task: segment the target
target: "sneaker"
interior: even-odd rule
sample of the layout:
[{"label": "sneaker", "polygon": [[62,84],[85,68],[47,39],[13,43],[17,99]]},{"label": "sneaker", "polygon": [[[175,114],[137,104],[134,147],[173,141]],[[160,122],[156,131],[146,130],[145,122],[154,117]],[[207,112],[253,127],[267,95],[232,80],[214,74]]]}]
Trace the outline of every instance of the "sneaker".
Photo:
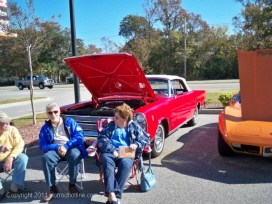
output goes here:
[{"label": "sneaker", "polygon": [[68,190],[71,195],[72,193],[72,197],[75,198],[79,198],[79,195],[80,193],[75,185],[76,184],[69,184]]},{"label": "sneaker", "polygon": [[5,193],[1,195],[0,193],[0,201],[6,197],[6,192],[3,192]]},{"label": "sneaker", "polygon": [[29,194],[31,192],[26,188],[22,189],[18,188],[18,190],[16,192],[11,190],[9,190],[9,193],[15,195]]},{"label": "sneaker", "polygon": [[43,197],[42,200],[44,202],[48,202],[53,199],[54,195],[54,193],[48,192],[50,193],[46,194],[47,195]]},{"label": "sneaker", "polygon": [[42,200],[44,202],[48,202],[53,199],[54,195],[58,194],[58,190],[56,186],[54,185],[50,187],[49,193],[45,194],[47,195],[43,197]]},{"label": "sneaker", "polygon": [[50,193],[57,194],[58,192],[58,190],[56,185],[52,185],[50,188]]}]

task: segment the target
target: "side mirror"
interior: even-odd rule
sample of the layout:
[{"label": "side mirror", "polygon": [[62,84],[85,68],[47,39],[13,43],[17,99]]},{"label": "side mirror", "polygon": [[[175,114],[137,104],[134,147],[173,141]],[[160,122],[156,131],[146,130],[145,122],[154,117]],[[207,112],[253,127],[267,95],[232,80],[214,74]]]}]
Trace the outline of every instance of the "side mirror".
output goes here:
[{"label": "side mirror", "polygon": [[183,91],[177,91],[177,93],[176,91],[177,95],[182,95],[183,93]]}]

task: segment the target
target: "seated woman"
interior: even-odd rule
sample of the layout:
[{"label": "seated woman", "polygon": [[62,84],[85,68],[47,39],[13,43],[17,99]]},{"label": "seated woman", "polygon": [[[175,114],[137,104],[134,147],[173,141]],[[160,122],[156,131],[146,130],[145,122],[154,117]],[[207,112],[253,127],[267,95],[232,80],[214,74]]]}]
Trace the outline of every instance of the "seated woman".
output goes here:
[{"label": "seated woman", "polygon": [[[106,204],[115,204],[120,203],[116,200],[122,198],[122,194],[132,165],[134,160],[133,158],[118,158],[118,150],[120,146],[129,146],[131,150],[136,150],[136,158],[143,151],[145,146],[149,144],[149,136],[137,123],[132,121],[132,113],[131,109],[127,104],[123,104],[123,105],[116,107],[114,111],[115,115],[115,120],[110,122],[107,126],[103,129],[98,137],[98,152],[100,155],[100,159],[102,164],[104,176],[105,193],[108,198]],[[117,173],[115,174],[114,170],[117,165],[118,169]]]}]

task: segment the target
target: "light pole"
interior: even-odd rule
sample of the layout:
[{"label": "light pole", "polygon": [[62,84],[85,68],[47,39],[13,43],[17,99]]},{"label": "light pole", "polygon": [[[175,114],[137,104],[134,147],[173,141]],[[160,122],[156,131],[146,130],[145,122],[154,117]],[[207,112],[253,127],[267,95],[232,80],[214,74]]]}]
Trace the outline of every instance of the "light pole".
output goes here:
[{"label": "light pole", "polygon": [[186,40],[187,36],[186,27],[186,18],[185,16],[184,27],[184,77],[186,80]]},{"label": "light pole", "polygon": [[[69,0],[70,12],[70,18],[71,32],[71,36],[72,52],[72,56],[76,56],[77,55],[76,44],[76,35],[75,28],[74,11],[74,2],[73,0]],[[74,74],[74,85],[75,103],[76,103],[80,102],[80,95],[79,80],[75,73]]]}]

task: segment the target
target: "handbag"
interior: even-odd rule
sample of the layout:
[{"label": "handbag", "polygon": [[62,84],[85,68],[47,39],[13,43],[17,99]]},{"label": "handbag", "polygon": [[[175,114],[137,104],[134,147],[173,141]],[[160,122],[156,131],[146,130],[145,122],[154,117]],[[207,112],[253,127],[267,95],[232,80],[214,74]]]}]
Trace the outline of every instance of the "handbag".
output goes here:
[{"label": "handbag", "polygon": [[155,175],[151,167],[151,154],[149,151],[149,166],[146,172],[144,171],[145,169],[143,164],[143,160],[141,156],[141,182],[140,186],[141,190],[142,191],[146,192],[149,191],[157,185]]}]

